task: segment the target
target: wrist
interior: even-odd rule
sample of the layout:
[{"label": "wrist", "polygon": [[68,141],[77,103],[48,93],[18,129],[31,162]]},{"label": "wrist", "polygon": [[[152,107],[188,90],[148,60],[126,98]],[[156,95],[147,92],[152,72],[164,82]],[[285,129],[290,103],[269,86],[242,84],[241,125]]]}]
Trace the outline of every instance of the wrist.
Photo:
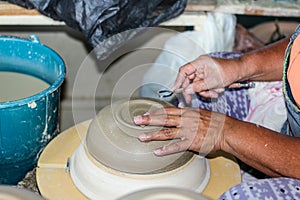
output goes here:
[{"label": "wrist", "polygon": [[253,68],[250,68],[246,57],[245,59],[244,56],[242,56],[238,58],[228,59],[223,59],[221,58],[215,59],[216,62],[220,67],[222,74],[223,82],[223,86],[228,86],[236,82],[239,82],[249,80],[249,79],[254,72]]},{"label": "wrist", "polygon": [[241,81],[252,80],[256,78],[254,77],[260,76],[262,72],[261,73],[261,68],[258,67],[257,64],[254,59],[249,56],[246,55],[241,58],[241,69],[242,67],[241,73],[241,77],[242,77]]},{"label": "wrist", "polygon": [[221,151],[232,153],[232,149],[230,143],[231,138],[233,133],[236,131],[235,128],[235,124],[240,122],[230,117],[226,117],[226,119],[223,126],[220,136],[219,145],[218,143],[219,149],[219,150],[223,150]]},{"label": "wrist", "polygon": [[235,82],[240,82],[244,81],[251,80],[251,79],[257,72],[257,67],[251,62],[250,57],[249,59],[246,55],[236,59],[235,60],[234,67],[236,75],[237,75],[235,78]]}]

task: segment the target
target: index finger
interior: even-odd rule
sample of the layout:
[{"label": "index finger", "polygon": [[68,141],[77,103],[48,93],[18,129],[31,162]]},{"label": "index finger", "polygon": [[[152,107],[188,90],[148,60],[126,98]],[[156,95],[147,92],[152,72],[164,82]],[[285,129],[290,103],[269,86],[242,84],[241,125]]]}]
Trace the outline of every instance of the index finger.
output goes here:
[{"label": "index finger", "polygon": [[173,87],[172,89],[174,90],[180,88],[186,79],[187,77],[196,72],[196,68],[190,63],[188,63],[186,64],[181,67],[180,68],[177,76]]}]

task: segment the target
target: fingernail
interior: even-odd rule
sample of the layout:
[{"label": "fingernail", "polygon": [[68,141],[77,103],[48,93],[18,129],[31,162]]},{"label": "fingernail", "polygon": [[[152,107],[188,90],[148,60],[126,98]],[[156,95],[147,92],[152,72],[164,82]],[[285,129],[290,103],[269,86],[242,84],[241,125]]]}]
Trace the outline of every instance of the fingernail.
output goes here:
[{"label": "fingernail", "polygon": [[179,108],[184,108],[184,103],[182,102],[181,101],[178,105]]},{"label": "fingernail", "polygon": [[155,155],[159,156],[163,155],[163,151],[160,147],[159,149],[155,149],[154,152]]},{"label": "fingernail", "polygon": [[138,139],[141,141],[146,141],[148,138],[147,134],[142,133],[138,135]]},{"label": "fingernail", "polygon": [[151,114],[148,112],[147,112],[143,114],[143,116],[147,116]]},{"label": "fingernail", "polygon": [[135,116],[134,119],[134,123],[137,124],[141,124],[142,122],[142,116],[138,115],[139,116]]}]

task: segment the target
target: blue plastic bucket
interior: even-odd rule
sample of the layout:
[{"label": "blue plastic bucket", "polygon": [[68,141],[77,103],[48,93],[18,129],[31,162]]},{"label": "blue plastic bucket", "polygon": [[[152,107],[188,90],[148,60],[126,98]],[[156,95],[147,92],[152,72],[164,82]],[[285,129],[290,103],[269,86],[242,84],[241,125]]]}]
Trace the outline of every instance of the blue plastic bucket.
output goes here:
[{"label": "blue plastic bucket", "polygon": [[65,77],[66,70],[64,61],[58,54],[48,47],[40,43],[38,38],[33,34],[27,39],[4,36],[0,36],[0,72],[15,72],[33,76],[42,80],[49,84],[48,88],[36,94],[17,100],[8,101],[4,102],[0,102],[0,184],[17,184],[26,174],[26,173],[34,168],[37,162],[40,153],[43,149],[54,136],[58,134],[59,128],[59,115],[60,87]]}]

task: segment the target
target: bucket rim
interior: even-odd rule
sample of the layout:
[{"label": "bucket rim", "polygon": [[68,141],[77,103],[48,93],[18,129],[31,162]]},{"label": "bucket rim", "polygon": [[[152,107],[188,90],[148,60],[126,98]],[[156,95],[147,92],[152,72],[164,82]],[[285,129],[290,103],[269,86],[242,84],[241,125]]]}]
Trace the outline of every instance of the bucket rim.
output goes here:
[{"label": "bucket rim", "polygon": [[[17,37],[15,36],[10,36],[0,35],[0,40],[4,39],[7,40],[11,40],[23,42],[31,42],[34,44],[41,46],[49,51],[56,60],[57,58],[60,68],[60,72],[58,76],[56,81],[53,84],[49,84],[49,87],[42,91],[38,93],[28,97],[11,101],[1,102],[0,103],[0,109],[8,108],[13,107],[27,105],[34,102],[44,98],[58,89],[62,84],[65,78],[66,72],[66,68],[65,63],[63,59],[56,51],[44,44],[40,43],[37,37],[33,35],[31,35],[29,39]],[[34,75],[29,75],[32,76]]]}]

